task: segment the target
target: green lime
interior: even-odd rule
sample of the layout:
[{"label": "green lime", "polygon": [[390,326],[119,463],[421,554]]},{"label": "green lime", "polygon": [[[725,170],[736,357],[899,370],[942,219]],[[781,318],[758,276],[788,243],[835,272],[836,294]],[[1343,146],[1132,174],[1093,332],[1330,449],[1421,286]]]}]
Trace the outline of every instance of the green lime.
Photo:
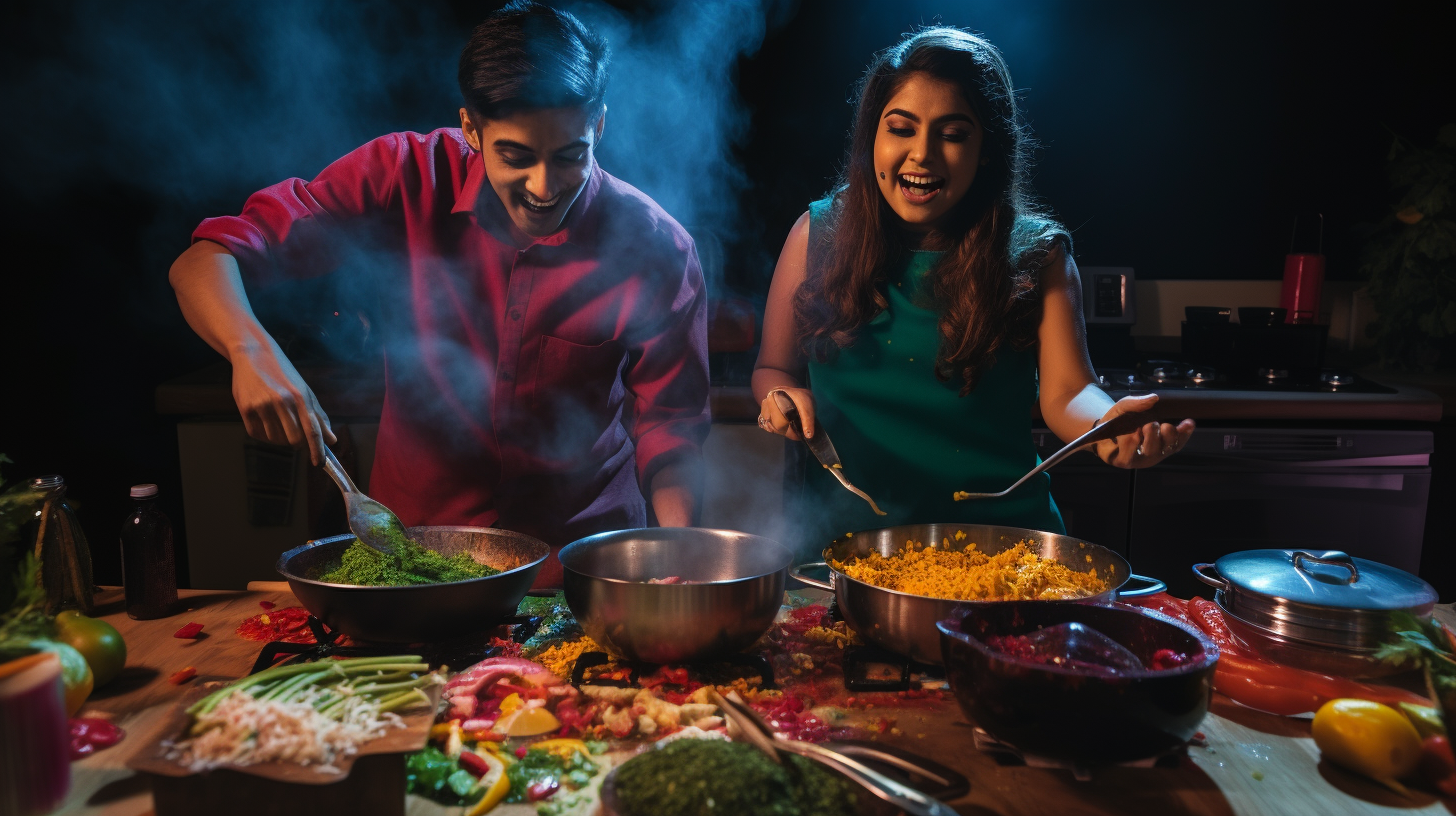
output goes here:
[{"label": "green lime", "polygon": [[85,616],[74,610],[61,611],[56,617],[57,640],[69,644],[84,656],[93,673],[95,688],[101,688],[113,680],[125,667],[127,656],[127,645],[117,629],[105,621]]}]

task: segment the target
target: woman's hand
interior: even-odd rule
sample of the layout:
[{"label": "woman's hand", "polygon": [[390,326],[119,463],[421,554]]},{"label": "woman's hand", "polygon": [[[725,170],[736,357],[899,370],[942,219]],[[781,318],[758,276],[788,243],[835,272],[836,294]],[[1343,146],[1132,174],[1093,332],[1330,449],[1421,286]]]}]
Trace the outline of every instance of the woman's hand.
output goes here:
[{"label": "woman's hand", "polygon": [[813,396],[809,389],[794,387],[780,387],[770,391],[761,403],[761,411],[758,423],[763,430],[784,436],[789,439],[798,441],[800,437],[791,427],[788,419],[779,407],[775,398],[775,392],[783,393],[792,401],[797,411],[806,436],[811,437],[815,434],[815,413]]},{"label": "woman's hand", "polygon": [[308,447],[313,465],[322,465],[324,445],[337,442],[328,419],[311,390],[291,363],[279,350],[263,349],[250,354],[233,354],[233,394],[249,436],[277,445],[290,445],[296,448]]},{"label": "woman's hand", "polygon": [[[1185,419],[1176,426],[1150,421],[1133,432],[1096,443],[1095,452],[1104,462],[1122,468],[1141,468],[1153,466],[1182,448],[1196,428],[1192,419]],[[1123,398],[1113,405],[1097,423],[1100,424],[1122,414],[1148,411],[1158,402],[1157,394]]]}]

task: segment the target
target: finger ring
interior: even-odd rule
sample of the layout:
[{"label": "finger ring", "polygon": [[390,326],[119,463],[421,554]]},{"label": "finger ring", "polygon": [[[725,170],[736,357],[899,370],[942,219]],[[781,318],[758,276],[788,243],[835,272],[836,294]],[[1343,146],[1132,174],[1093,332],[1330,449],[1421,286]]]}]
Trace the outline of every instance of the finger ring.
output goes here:
[{"label": "finger ring", "polygon": [[766,427],[767,423],[767,419],[764,415],[760,415],[757,420],[758,424],[761,428]]},{"label": "finger ring", "polygon": [[1161,455],[1166,457],[1169,453],[1171,449],[1168,447],[1164,447],[1162,450]]}]

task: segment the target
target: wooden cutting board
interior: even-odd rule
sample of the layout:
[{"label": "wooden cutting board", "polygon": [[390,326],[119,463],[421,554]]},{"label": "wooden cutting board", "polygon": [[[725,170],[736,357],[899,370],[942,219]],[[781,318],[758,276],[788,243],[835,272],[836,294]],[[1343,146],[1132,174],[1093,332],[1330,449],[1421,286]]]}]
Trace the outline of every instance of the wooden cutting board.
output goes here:
[{"label": "wooden cutting board", "polygon": [[[1414,799],[1403,799],[1387,789],[1322,761],[1309,735],[1309,722],[1253,712],[1216,695],[1213,710],[1202,727],[1207,747],[1194,747],[1172,768],[1107,768],[1080,782],[1068,771],[1003,764],[974,748],[969,724],[952,701],[918,709],[879,707],[852,715],[862,721],[891,717],[897,728],[880,739],[943,763],[968,776],[973,787],[967,796],[951,804],[963,815],[1060,816],[1067,814],[1207,814],[1211,816],[1343,816],[1347,814],[1448,814],[1456,812],[1456,802],[1417,792]],[[262,644],[238,638],[233,632],[243,620],[260,612],[259,601],[272,601],[279,608],[298,605],[283,585],[242,592],[183,591],[189,610],[165,620],[132,621],[112,605],[103,616],[123,633],[129,648],[127,672],[87,702],[83,715],[113,717],[129,734],[120,745],[73,764],[73,790],[59,813],[134,816],[151,813],[151,799],[143,781],[124,767],[131,751],[148,742],[165,719],[166,706],[180,698],[187,688],[169,685],[168,675],[193,664],[201,675],[241,676],[248,671]],[[411,816],[460,813],[412,795],[407,802]],[[188,621],[204,623],[206,637],[193,642],[174,639],[171,634]],[[534,815],[535,805],[517,804],[498,807],[500,816]],[[1448,625],[1456,625],[1456,608],[1440,606],[1436,614]]]}]

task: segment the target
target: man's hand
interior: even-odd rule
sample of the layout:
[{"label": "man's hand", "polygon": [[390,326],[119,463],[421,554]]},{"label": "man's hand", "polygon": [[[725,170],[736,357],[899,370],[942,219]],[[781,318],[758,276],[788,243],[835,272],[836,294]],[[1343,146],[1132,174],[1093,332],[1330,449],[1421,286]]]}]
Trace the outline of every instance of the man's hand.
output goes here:
[{"label": "man's hand", "polygon": [[236,260],[222,245],[199,240],[181,255],[168,273],[185,318],[202,339],[231,362],[233,369],[233,394],[249,436],[275,444],[309,448],[313,464],[322,465],[325,444],[338,441],[315,397],[300,375],[256,318],[247,299]]},{"label": "man's hand", "polygon": [[309,448],[311,462],[316,466],[323,465],[324,445],[337,442],[328,419],[311,390],[291,363],[281,352],[269,349],[248,354],[233,354],[233,394],[249,436],[275,444]]}]

